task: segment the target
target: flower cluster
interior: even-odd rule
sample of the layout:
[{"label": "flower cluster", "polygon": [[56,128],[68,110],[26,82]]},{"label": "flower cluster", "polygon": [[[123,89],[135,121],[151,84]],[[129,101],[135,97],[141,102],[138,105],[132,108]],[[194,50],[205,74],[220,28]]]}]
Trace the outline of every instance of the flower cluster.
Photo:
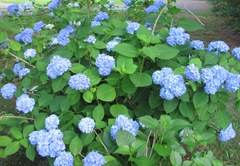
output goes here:
[{"label": "flower cluster", "polygon": [[106,42],[106,47],[107,51],[113,51],[114,52],[113,48],[120,43],[121,38],[119,37],[115,37],[111,42],[110,40],[107,44]]},{"label": "flower cluster", "polygon": [[130,34],[134,34],[134,32],[138,30],[140,28],[140,24],[136,22],[128,21],[127,20],[128,27],[127,25],[126,32]]},{"label": "flower cluster", "polygon": [[234,48],[231,53],[232,53],[237,60],[240,60],[240,47],[236,48]]},{"label": "flower cluster", "polygon": [[194,40],[190,42],[190,47],[196,50],[203,50],[204,49],[204,45],[203,41],[198,40]]},{"label": "flower cluster", "polygon": [[95,125],[95,123],[93,119],[88,117],[84,117],[86,118],[81,119],[78,124],[78,126],[81,132],[89,134],[89,133],[93,132]]},{"label": "flower cluster", "polygon": [[132,0],[123,0],[124,4],[129,7],[130,5],[131,7],[132,1]]},{"label": "flower cluster", "polygon": [[10,83],[6,84],[2,87],[0,92],[1,92],[2,97],[5,99],[9,99],[13,98],[15,91],[16,93],[17,88],[14,84]]},{"label": "flower cluster", "polygon": [[90,79],[86,76],[83,74],[77,74],[72,76],[71,76],[68,83],[71,88],[77,90],[85,90],[89,89],[90,85]]},{"label": "flower cluster", "polygon": [[73,166],[74,160],[74,159],[71,153],[69,152],[64,152],[66,151],[62,152],[56,157],[56,158],[54,162],[54,166]]},{"label": "flower cluster", "polygon": [[47,74],[50,78],[54,79],[59,76],[63,75],[63,73],[70,69],[71,65],[71,64],[70,60],[66,58],[62,58],[61,56],[57,55],[55,55],[51,60],[48,66],[47,67]]},{"label": "flower cluster", "polygon": [[31,48],[29,49],[27,49],[24,53],[24,57],[25,59],[30,58],[32,58],[36,56],[36,54],[37,54],[35,49]]},{"label": "flower cluster", "polygon": [[236,133],[233,128],[232,124],[231,122],[227,129],[224,130],[224,129],[220,131],[219,137],[220,141],[225,142],[235,137],[236,135]]},{"label": "flower cluster", "polygon": [[61,4],[59,3],[63,0],[52,0],[50,4],[48,5],[48,9],[51,10],[55,9],[56,8]]},{"label": "flower cluster", "polygon": [[19,4],[19,11],[23,12],[24,11],[28,9],[34,8],[33,7],[33,6],[32,2],[21,2],[23,3]]},{"label": "flower cluster", "polygon": [[19,9],[19,5],[17,4],[12,4],[8,6],[7,9],[10,14],[15,14]]},{"label": "flower cluster", "polygon": [[238,74],[234,74],[229,72],[228,75],[227,80],[226,78],[225,86],[226,90],[230,91],[231,92],[236,92],[240,87],[240,75]]},{"label": "flower cluster", "polygon": [[124,115],[118,115],[118,117],[116,119],[115,123],[111,128],[110,132],[113,139],[116,139],[116,136],[119,130],[121,129],[127,131],[133,135],[136,136],[138,132],[139,128],[139,124],[135,121],[133,119],[129,119]]},{"label": "flower cluster", "polygon": [[229,47],[225,42],[221,41],[216,41],[209,43],[207,50],[209,52],[214,51],[216,55],[217,54],[220,52],[224,52],[224,53],[228,52],[229,48]]},{"label": "flower cluster", "polygon": [[57,117],[54,113],[53,115],[51,115],[45,119],[45,128],[49,131],[55,129],[57,129],[59,124],[59,120],[58,115]]},{"label": "flower cluster", "polygon": [[151,5],[145,9],[146,14],[148,14],[153,13],[158,11],[158,9],[164,5],[164,2],[160,0],[155,2],[153,3],[155,4]]},{"label": "flower cluster", "polygon": [[25,29],[24,30],[24,31],[19,34],[18,33],[15,37],[15,40],[19,42],[22,41],[26,44],[33,42],[32,41],[32,37],[34,33],[33,29],[27,28]]},{"label": "flower cluster", "polygon": [[16,103],[16,109],[20,111],[21,111],[26,114],[26,113],[31,112],[33,111],[35,103],[35,101],[32,97],[31,99],[27,94],[22,94],[21,96],[17,98]]},{"label": "flower cluster", "polygon": [[217,65],[211,68],[206,68],[202,69],[201,77],[202,81],[206,84],[204,88],[205,92],[208,94],[215,94],[227,78],[228,76],[228,71],[223,68],[223,67]]},{"label": "flower cluster", "polygon": [[40,32],[42,29],[43,28],[47,25],[43,22],[41,21],[34,23],[34,29],[33,27],[34,32]]},{"label": "flower cluster", "polygon": [[88,38],[84,39],[84,42],[86,42],[90,43],[95,44],[96,40],[97,39],[93,36],[91,34]]},{"label": "flower cluster", "polygon": [[108,55],[104,54],[99,54],[96,59],[95,64],[98,68],[98,70],[99,74],[103,76],[108,76],[111,72],[113,67],[114,69],[115,65],[115,59],[112,57]]},{"label": "flower cluster", "polygon": [[172,46],[179,45],[183,45],[187,42],[186,41],[190,39],[190,35],[184,32],[186,31],[182,28],[180,27],[174,28],[176,27],[171,27],[173,28],[170,28],[169,32],[169,36],[167,38],[167,43]]},{"label": "flower cluster", "polygon": [[58,44],[62,46],[65,46],[70,42],[69,37],[69,36],[75,32],[75,29],[71,26],[69,25],[63,29],[62,28],[57,36]]},{"label": "flower cluster", "polygon": [[101,21],[106,20],[110,19],[109,18],[108,13],[106,12],[99,12],[95,17],[93,21],[91,23],[92,28],[93,26],[97,26],[101,25]]},{"label": "flower cluster", "polygon": [[200,78],[200,74],[199,69],[196,65],[195,67],[195,64],[192,64],[188,65],[185,71],[186,78],[194,82],[198,81]]},{"label": "flower cluster", "polygon": [[19,62],[19,63],[14,64],[13,70],[14,74],[20,77],[21,78],[31,72],[30,71],[30,70],[24,66]]},{"label": "flower cluster", "polygon": [[89,152],[87,156],[83,159],[83,162],[84,166],[101,166],[105,164],[106,162],[106,161],[103,156],[104,155],[99,154],[98,152],[92,151],[90,152]]},{"label": "flower cluster", "polygon": [[159,85],[163,87],[160,90],[160,96],[164,99],[168,100],[172,100],[175,97],[179,97],[183,95],[186,91],[186,86],[185,86],[183,77],[180,75],[174,75],[172,69],[168,68],[164,68],[161,70],[155,71],[152,75],[153,83]]}]

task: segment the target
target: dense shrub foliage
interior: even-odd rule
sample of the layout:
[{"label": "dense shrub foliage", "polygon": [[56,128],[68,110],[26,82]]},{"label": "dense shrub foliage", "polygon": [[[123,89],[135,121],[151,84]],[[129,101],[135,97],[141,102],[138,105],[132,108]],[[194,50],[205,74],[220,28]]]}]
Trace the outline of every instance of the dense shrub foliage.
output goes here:
[{"label": "dense shrub foliage", "polygon": [[0,56],[7,63],[13,63],[10,68],[1,67],[1,96],[7,100],[11,99],[16,102],[16,109],[14,114],[5,113],[0,116],[0,131],[5,134],[0,137],[0,157],[4,158],[15,153],[22,147],[26,150],[26,157],[33,161],[37,154],[48,159],[50,165],[83,165],[87,166],[102,165],[168,165],[222,165],[221,161],[214,157],[211,151],[198,151],[199,146],[207,145],[219,140],[225,142],[236,136],[226,105],[229,101],[231,93],[235,94],[236,107],[240,109],[240,76],[238,72],[240,68],[239,60],[240,52],[239,48],[230,49],[224,41],[214,41],[205,47],[202,41],[196,40],[191,41],[191,36],[186,32],[204,29],[199,23],[193,20],[182,19],[177,22],[173,22],[173,17],[181,11],[172,5],[170,0],[166,5],[161,1],[124,0],[125,4],[121,10],[115,8],[112,3],[104,0],[96,1],[78,0],[74,1],[62,0],[52,0],[47,6],[41,6],[30,3],[15,4],[8,6],[8,14],[3,14],[0,19]]},{"label": "dense shrub foliage", "polygon": [[240,0],[208,0],[212,5],[213,11],[219,14],[223,17],[225,17],[229,20],[229,24],[237,31],[240,31]]}]

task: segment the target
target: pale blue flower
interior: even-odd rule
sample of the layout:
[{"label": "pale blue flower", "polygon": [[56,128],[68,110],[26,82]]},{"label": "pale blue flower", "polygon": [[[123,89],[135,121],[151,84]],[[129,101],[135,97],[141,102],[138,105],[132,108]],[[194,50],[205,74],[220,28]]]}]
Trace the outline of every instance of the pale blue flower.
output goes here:
[{"label": "pale blue flower", "polygon": [[96,59],[95,64],[98,68],[99,74],[103,76],[108,76],[111,72],[113,67],[114,69],[115,65],[115,59],[111,56],[104,54],[99,54],[97,58]]},{"label": "pale blue flower", "polygon": [[83,159],[83,165],[86,166],[101,166],[105,164],[106,162],[106,161],[102,155],[97,152],[93,151],[92,151],[90,152],[89,152],[87,156]]},{"label": "pale blue flower", "polygon": [[124,4],[127,6],[131,6],[132,2],[132,0],[123,0]]},{"label": "pale blue flower", "polygon": [[59,156],[60,153],[65,151],[65,147],[66,149],[64,142],[61,140],[55,140],[55,141],[50,143],[49,146],[49,156],[53,158]]},{"label": "pale blue flower", "polygon": [[176,27],[171,27],[173,28],[170,28],[169,32],[169,36],[167,38],[167,43],[172,46],[179,45],[183,45],[187,42],[186,41],[190,39],[190,38],[189,34],[185,33],[185,30],[183,28],[179,27],[175,28]]},{"label": "pale blue flower", "polygon": [[95,20],[91,22],[91,27],[98,26],[102,25],[101,24],[101,22],[99,21],[95,21]]},{"label": "pale blue flower", "polygon": [[159,94],[161,98],[168,100],[171,100],[175,97],[173,93],[172,93],[170,89],[166,88],[164,88],[164,87],[160,89],[160,94]]},{"label": "pale blue flower", "polygon": [[21,96],[17,98],[16,103],[16,109],[19,111],[21,111],[26,114],[26,113],[31,112],[33,111],[35,103],[35,101],[32,97],[31,99],[27,94],[22,94]]},{"label": "pale blue flower", "polygon": [[106,12],[100,12],[95,16],[94,21],[96,21],[100,22],[104,20],[108,20],[109,18],[108,13]]},{"label": "pale blue flower", "polygon": [[54,115],[51,115],[45,119],[45,127],[48,131],[53,129],[57,129],[59,124],[59,119],[57,115],[53,114]]},{"label": "pale blue flower", "polygon": [[59,3],[63,0],[52,0],[48,6],[48,9],[51,10],[55,9],[56,8],[61,4]]},{"label": "pale blue flower", "polygon": [[89,134],[89,133],[93,132],[95,125],[95,123],[93,119],[88,117],[84,117],[86,118],[81,119],[78,124],[78,126],[81,132]]},{"label": "pale blue flower", "polygon": [[26,74],[30,73],[30,69],[26,68],[24,68],[20,70],[18,74],[19,78],[23,78],[23,76],[28,75]]},{"label": "pale blue flower", "polygon": [[219,136],[220,141],[224,142],[228,141],[236,136],[236,133],[233,128],[232,124],[231,122],[227,129],[224,129],[220,131]]},{"label": "pale blue flower", "polygon": [[231,92],[236,92],[240,87],[240,75],[238,74],[234,74],[229,72],[228,74],[228,78],[226,80],[226,87],[225,85],[226,90],[230,91]]},{"label": "pale blue flower", "polygon": [[221,41],[215,41],[210,43],[209,44],[207,50],[209,52],[214,51],[215,54],[219,54],[217,53],[222,52],[224,53],[228,52],[229,48],[229,47],[225,42]]},{"label": "pale blue flower", "polygon": [[159,85],[163,86],[164,84],[165,77],[169,74],[172,74],[173,72],[173,70],[171,68],[165,67],[163,68],[161,69],[163,70],[158,70],[153,73],[152,76],[153,83]]},{"label": "pale blue flower", "polygon": [[32,58],[36,56],[36,54],[37,54],[35,49],[31,48],[29,49],[27,49],[24,53],[24,57],[25,59],[30,58]]},{"label": "pale blue flower", "polygon": [[91,34],[88,38],[84,39],[84,42],[86,42],[90,43],[95,44],[96,40],[97,39],[93,36]]},{"label": "pale blue flower", "polygon": [[240,47],[236,48],[234,48],[231,52],[237,60],[240,60]]},{"label": "pale blue flower", "polygon": [[148,6],[145,10],[146,14],[154,13],[158,11],[159,8],[153,5]]},{"label": "pale blue flower", "polygon": [[77,90],[86,90],[90,88],[90,80],[86,75],[82,74],[78,74],[71,76],[68,83],[71,88]]},{"label": "pale blue flower", "polygon": [[71,153],[69,152],[64,152],[66,151],[62,152],[56,157],[56,158],[54,162],[54,166],[73,166],[74,159]]},{"label": "pale blue flower", "polygon": [[10,14],[15,14],[19,9],[19,5],[17,4],[12,4],[8,6],[7,9]]},{"label": "pale blue flower", "polygon": [[134,34],[134,32],[138,30],[140,28],[140,24],[136,22],[128,21],[127,20],[128,27],[127,25],[126,32],[130,34]]},{"label": "pale blue flower", "polygon": [[24,31],[19,34],[15,36],[15,40],[18,41],[22,41],[26,44],[33,42],[32,41],[32,37],[34,33],[33,29],[27,28],[25,29],[24,30]]},{"label": "pale blue flower", "polygon": [[198,40],[194,40],[190,42],[190,47],[196,50],[203,50],[204,49],[204,45],[203,41]]},{"label": "pale blue flower", "polygon": [[62,28],[57,36],[58,44],[62,46],[65,46],[70,42],[69,37],[69,36],[75,32],[75,28],[73,28],[73,27],[69,25],[63,29]]},{"label": "pale blue flower", "polygon": [[5,84],[1,89],[1,94],[4,99],[12,99],[14,95],[15,91],[16,93],[17,87],[12,83],[7,83],[9,84]]},{"label": "pale blue flower", "polygon": [[199,69],[196,65],[195,67],[195,64],[192,64],[188,65],[185,71],[186,78],[194,82],[198,81],[200,78],[200,74]]},{"label": "pale blue flower", "polygon": [[47,25],[43,22],[41,21],[34,23],[34,28],[32,29],[36,32],[40,32],[42,29],[43,28]]}]

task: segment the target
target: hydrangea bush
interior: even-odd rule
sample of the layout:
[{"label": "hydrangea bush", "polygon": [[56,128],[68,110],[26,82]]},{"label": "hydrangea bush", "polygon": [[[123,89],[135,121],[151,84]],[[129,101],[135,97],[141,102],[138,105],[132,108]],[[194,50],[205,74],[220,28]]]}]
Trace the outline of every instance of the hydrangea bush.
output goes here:
[{"label": "hydrangea bush", "polygon": [[16,101],[16,114],[1,114],[0,119],[0,131],[5,134],[0,136],[0,157],[4,158],[17,152],[22,146],[26,151],[26,157],[34,162],[36,155],[48,158],[50,165],[86,165],[165,165],[170,163],[174,165],[200,165],[205,162],[214,165],[222,165],[221,161],[214,157],[211,151],[199,153],[198,147],[219,141],[226,142],[236,136],[226,105],[230,100],[230,96],[235,96],[236,109],[240,109],[240,76],[238,72],[240,68],[240,48],[230,49],[224,41],[214,41],[205,46],[201,40],[192,40],[188,32],[204,28],[197,21],[184,19],[174,22],[174,17],[180,10],[170,3],[159,1],[155,2],[150,0],[124,0],[125,5],[122,10],[117,10],[112,3],[101,0],[97,2],[78,0],[74,1],[62,0],[52,0],[49,4],[41,6],[27,3],[9,5],[7,14],[3,14],[0,18],[0,54],[5,60],[13,62],[12,68],[1,68],[1,94],[4,99]]}]

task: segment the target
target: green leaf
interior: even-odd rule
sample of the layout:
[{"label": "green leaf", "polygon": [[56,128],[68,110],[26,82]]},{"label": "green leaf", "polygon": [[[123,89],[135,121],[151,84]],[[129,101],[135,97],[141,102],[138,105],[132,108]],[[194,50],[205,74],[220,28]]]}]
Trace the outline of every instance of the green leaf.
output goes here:
[{"label": "green leaf", "polygon": [[170,100],[164,100],[163,104],[165,112],[167,113],[171,113],[172,112],[177,108],[178,104],[178,99],[174,99],[172,100],[168,101]]},{"label": "green leaf", "polygon": [[102,105],[100,104],[94,108],[93,113],[93,117],[96,122],[101,121],[103,119],[104,115],[104,109]]},{"label": "green leaf", "polygon": [[5,149],[4,156],[8,156],[13,154],[17,152],[19,150],[20,146],[20,145],[19,141],[14,141],[16,142],[12,142],[7,145]]},{"label": "green leaf", "polygon": [[117,67],[119,67],[120,68],[122,73],[129,74],[131,74],[135,72],[137,68],[137,65],[134,64],[133,59],[134,58],[131,58],[123,56],[119,55],[121,56],[118,56],[117,61]]},{"label": "green leaf", "polygon": [[110,102],[114,100],[116,96],[116,93],[115,88],[107,84],[101,84],[97,89],[97,98],[103,101]]},{"label": "green leaf", "polygon": [[106,79],[107,83],[110,85],[117,85],[119,82],[121,78],[121,75],[118,73],[111,73]]},{"label": "green leaf", "polygon": [[192,58],[194,59],[190,59],[189,64],[194,64],[199,68],[203,67],[202,66],[202,61],[198,58]]},{"label": "green leaf", "polygon": [[180,154],[176,151],[172,150],[171,154],[170,155],[170,160],[172,164],[172,165],[177,166],[181,166],[182,162],[182,158]]},{"label": "green leaf", "polygon": [[200,23],[194,20],[185,18],[181,18],[183,19],[179,19],[177,23],[177,25],[181,27],[187,31],[191,32],[199,30],[203,30],[204,28]]},{"label": "green leaf", "polygon": [[26,88],[26,87],[30,87],[28,86],[30,85],[32,80],[30,78],[26,77],[22,80],[22,81],[21,85]]},{"label": "green leaf", "polygon": [[185,120],[181,119],[174,119],[172,120],[171,120],[170,124],[172,128],[172,130],[177,131],[178,131],[185,128],[189,126],[191,126],[191,124]]},{"label": "green leaf", "polygon": [[84,66],[78,63],[73,63],[70,69],[70,71],[72,71],[74,73],[82,73],[85,68]]},{"label": "green leaf", "polygon": [[171,152],[171,146],[170,146],[166,144],[160,145],[162,144],[155,143],[154,145],[154,149],[157,154],[165,158],[169,156],[170,156]]},{"label": "green leaf", "polygon": [[106,44],[103,42],[99,40],[98,40],[94,43],[94,47],[98,49],[102,49],[106,48]]},{"label": "green leaf", "polygon": [[128,115],[128,110],[126,106],[121,104],[115,104],[110,107],[110,112],[112,116],[116,117],[121,114],[126,115]]},{"label": "green leaf", "polygon": [[196,157],[195,159],[194,157],[194,162],[199,166],[212,166],[211,162],[206,158],[200,157]]},{"label": "green leaf", "polygon": [[10,137],[6,136],[0,136],[0,148],[2,146],[6,146],[12,142],[12,139]]},{"label": "green leaf", "polygon": [[45,128],[45,120],[47,116],[47,114],[45,113],[39,113],[37,117],[35,118],[34,122],[34,126],[35,126],[37,130],[41,130],[41,129]]},{"label": "green leaf", "polygon": [[116,142],[119,147],[123,146],[125,145],[130,147],[132,143],[136,140],[135,136],[130,133],[127,131],[120,129],[117,133],[116,138]]},{"label": "green leaf", "polygon": [[137,35],[138,39],[139,39],[145,43],[148,44],[150,43],[150,38],[152,35],[150,31],[145,27],[144,26],[140,26],[140,27],[137,32]]},{"label": "green leaf", "polygon": [[54,95],[52,94],[42,94],[38,101],[39,102],[39,106],[41,106],[45,107],[49,105],[52,101],[54,97]]},{"label": "green leaf", "polygon": [[26,148],[28,147],[29,143],[29,142],[28,138],[25,138],[20,140],[20,145],[21,145]]},{"label": "green leaf", "polygon": [[31,160],[32,161],[34,161],[36,154],[36,150],[35,152],[34,146],[33,146],[30,144],[29,144],[26,150],[26,154],[27,158]]},{"label": "green leaf", "polygon": [[146,115],[148,116],[143,116],[138,119],[142,122],[140,123],[142,123],[148,128],[157,129],[159,125],[159,121],[157,119],[151,118],[153,117]]},{"label": "green leaf", "polygon": [[124,92],[128,94],[134,94],[135,93],[137,89],[130,79],[129,78],[128,74],[127,76],[123,77],[122,81],[121,82],[121,87],[123,91]]},{"label": "green leaf", "polygon": [[8,36],[7,32],[1,30],[0,33],[0,43],[3,43],[8,37]]},{"label": "green leaf", "polygon": [[63,133],[63,140],[64,144],[68,145],[76,135],[77,134],[73,131],[69,130],[61,132]]},{"label": "green leaf", "polygon": [[130,44],[126,43],[121,43],[117,45],[112,49],[118,53],[127,57],[134,58],[132,57],[137,57],[139,54],[138,50],[136,49],[138,48],[136,48]]},{"label": "green leaf", "polygon": [[24,127],[23,132],[23,136],[24,138],[28,137],[28,135],[34,131],[34,125],[28,125]]},{"label": "green leaf", "polygon": [[142,50],[145,55],[150,58],[154,61],[155,61],[155,59],[158,55],[158,49],[156,47],[152,46],[148,47],[143,47],[143,49]]},{"label": "green leaf", "polygon": [[215,116],[215,120],[216,118],[215,122],[217,127],[220,128],[226,129],[229,125],[231,122],[231,118],[228,112],[229,111],[223,110],[219,110]]},{"label": "green leaf", "polygon": [[78,101],[79,103],[80,97],[80,92],[79,91],[75,91],[74,89],[74,93],[73,93],[67,95],[67,99],[69,99],[70,103],[70,105],[73,105],[77,103]]},{"label": "green leaf", "polygon": [[160,59],[167,60],[174,58],[179,52],[180,51],[176,48],[169,46],[165,44],[160,44],[153,46],[156,47],[158,50],[158,56],[156,56]]},{"label": "green leaf", "polygon": [[152,158],[150,159],[145,156],[139,156],[133,159],[134,163],[136,163],[136,165],[141,166],[156,166],[158,161],[157,160],[156,158]]},{"label": "green leaf", "polygon": [[15,139],[21,139],[22,137],[22,133],[20,132],[21,130],[20,126],[14,126],[16,127],[12,127],[10,131],[10,132]]},{"label": "green leaf", "polygon": [[148,86],[152,84],[152,79],[150,75],[146,73],[134,72],[136,73],[134,73],[130,75],[129,76],[130,79],[136,87],[144,87]]},{"label": "green leaf", "polygon": [[84,147],[85,146],[91,143],[91,141],[92,143],[95,137],[95,133],[93,131],[92,133],[86,134],[83,133],[81,136],[81,140]]},{"label": "green leaf", "polygon": [[53,100],[50,104],[50,106],[49,104],[50,110],[52,113],[60,110],[60,106],[62,102],[66,99],[66,96],[55,96]]},{"label": "green leaf", "polygon": [[187,136],[183,137],[182,141],[180,142],[182,142],[188,146],[194,147],[196,145],[195,140],[192,136]]},{"label": "green leaf", "polygon": [[40,71],[46,71],[47,65],[45,62],[38,61],[36,64],[37,69]]},{"label": "green leaf", "polygon": [[180,111],[183,116],[188,118],[192,121],[194,120],[195,114],[194,109],[195,111],[195,109],[192,103],[181,101],[179,107]]},{"label": "green leaf", "polygon": [[193,101],[195,108],[203,107],[204,106],[208,103],[209,99],[208,95],[204,92],[202,91],[203,92],[198,92],[193,95]]},{"label": "green leaf", "polygon": [[75,136],[72,140],[69,147],[71,153],[75,156],[79,154],[80,153],[81,153],[83,146],[83,144],[81,140],[78,136]]},{"label": "green leaf", "polygon": [[54,92],[57,92],[62,90],[68,83],[67,79],[66,81],[62,76],[60,77],[59,77],[53,80],[52,83],[52,88]]},{"label": "green leaf", "polygon": [[131,154],[130,147],[127,145],[122,145],[124,146],[119,146],[118,149],[113,153],[125,155],[130,155]]},{"label": "green leaf", "polygon": [[14,51],[20,51],[21,49],[21,44],[20,43],[13,40],[10,40],[9,45],[10,48]]},{"label": "green leaf", "polygon": [[210,65],[208,66],[212,65],[216,65],[219,59],[218,58],[216,54],[212,53],[206,53],[204,60],[204,65],[207,65],[205,66]]},{"label": "green leaf", "polygon": [[87,90],[85,92],[84,90],[83,97],[84,101],[88,102],[86,103],[91,103],[93,99],[93,95],[91,91]]},{"label": "green leaf", "polygon": [[150,108],[153,109],[154,109],[160,106],[162,101],[160,97],[159,96],[159,92],[157,91],[153,92],[151,92],[151,93],[148,100]]}]

